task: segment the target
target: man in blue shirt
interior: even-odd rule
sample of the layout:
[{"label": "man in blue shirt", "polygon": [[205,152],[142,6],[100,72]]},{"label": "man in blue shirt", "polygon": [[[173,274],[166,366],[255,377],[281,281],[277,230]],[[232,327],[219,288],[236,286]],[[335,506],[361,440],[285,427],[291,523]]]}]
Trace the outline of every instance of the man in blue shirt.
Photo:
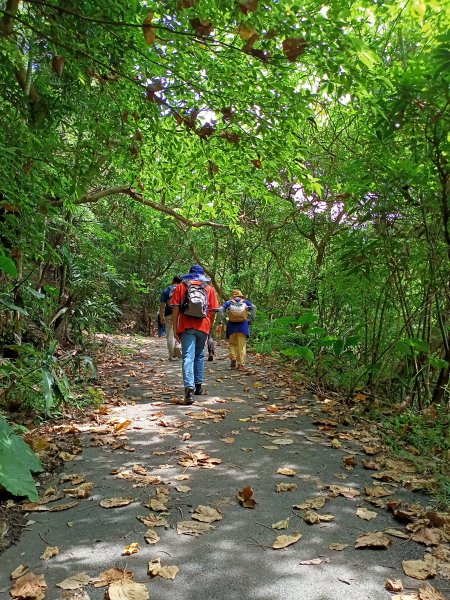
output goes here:
[{"label": "man in blue shirt", "polygon": [[166,339],[169,356],[169,360],[173,360],[173,358],[181,358],[182,355],[180,343],[175,339],[174,334],[172,318],[172,308],[170,305],[170,301],[177,285],[182,281],[180,277],[175,276],[172,281],[171,285],[165,288],[161,295],[160,300],[159,321],[160,319],[161,324],[165,324],[166,328]]}]

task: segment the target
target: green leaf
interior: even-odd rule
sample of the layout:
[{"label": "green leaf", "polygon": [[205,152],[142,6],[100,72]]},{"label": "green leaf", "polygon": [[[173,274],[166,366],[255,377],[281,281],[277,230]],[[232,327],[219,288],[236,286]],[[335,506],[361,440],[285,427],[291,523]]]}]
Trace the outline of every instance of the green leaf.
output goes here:
[{"label": "green leaf", "polygon": [[16,266],[14,260],[9,257],[2,255],[0,255],[0,270],[6,273],[12,277],[16,278],[18,274]]},{"label": "green leaf", "polygon": [[54,380],[53,376],[49,370],[43,367],[42,372],[42,378],[43,390],[45,398],[45,406],[47,414],[50,410],[54,403],[54,399],[53,388]]},{"label": "green leaf", "polygon": [[311,324],[317,321],[319,318],[310,311],[304,314],[298,318],[295,322],[295,323],[299,325],[304,324]]},{"label": "green leaf", "polygon": [[289,348],[282,351],[281,353],[286,356],[292,358],[303,358],[309,362],[314,362],[314,354],[310,348],[303,346],[298,346],[294,348]]}]

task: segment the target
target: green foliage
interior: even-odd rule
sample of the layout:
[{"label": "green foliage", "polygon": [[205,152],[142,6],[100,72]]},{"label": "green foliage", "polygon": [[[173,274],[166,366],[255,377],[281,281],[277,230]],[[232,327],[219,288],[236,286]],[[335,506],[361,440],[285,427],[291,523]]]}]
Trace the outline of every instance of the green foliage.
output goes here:
[{"label": "green foliage", "polygon": [[21,437],[15,434],[4,418],[0,414],[0,485],[2,486],[12,494],[16,496],[26,496],[31,500],[37,500],[38,496],[35,483],[31,474],[33,472],[40,472],[44,470],[42,465],[39,459]]}]

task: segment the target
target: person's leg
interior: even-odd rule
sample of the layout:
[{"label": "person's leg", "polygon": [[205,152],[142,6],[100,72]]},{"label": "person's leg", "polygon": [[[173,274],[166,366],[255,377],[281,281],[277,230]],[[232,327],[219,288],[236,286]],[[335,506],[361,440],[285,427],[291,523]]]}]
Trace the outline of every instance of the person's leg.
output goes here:
[{"label": "person's leg", "polygon": [[194,366],[196,342],[195,329],[188,329],[181,334],[182,358],[182,372],[185,391],[189,389],[192,393],[195,388],[194,371]]},{"label": "person's leg", "polygon": [[229,351],[230,365],[232,368],[236,367],[236,361],[238,349],[237,346],[237,335],[239,334],[234,333],[229,335]]},{"label": "person's leg", "polygon": [[173,324],[171,315],[167,315],[165,318],[167,340],[167,346],[169,355],[169,359],[174,356],[175,340],[173,332]]},{"label": "person's leg", "polygon": [[199,385],[201,391],[201,385],[203,381],[204,363],[204,349],[207,338],[207,333],[197,330],[195,330],[196,341],[195,346],[194,374],[194,376],[196,390]]},{"label": "person's leg", "polygon": [[215,353],[215,342],[211,334],[210,334],[207,339],[208,357],[208,361],[213,361],[213,360]]},{"label": "person's leg", "polygon": [[246,361],[246,350],[247,338],[246,334],[242,333],[236,333],[237,338],[236,342],[237,348],[237,361],[238,365],[244,366]]}]

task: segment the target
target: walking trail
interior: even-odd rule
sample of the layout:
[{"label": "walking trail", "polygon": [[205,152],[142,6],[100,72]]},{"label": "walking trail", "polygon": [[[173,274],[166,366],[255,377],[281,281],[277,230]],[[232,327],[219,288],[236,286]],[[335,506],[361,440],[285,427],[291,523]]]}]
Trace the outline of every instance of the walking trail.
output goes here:
[{"label": "walking trail", "polygon": [[[6,599],[26,584],[41,589],[30,598],[96,600],[105,597],[122,599],[247,600],[385,600],[394,594],[385,588],[387,580],[404,582],[403,599],[439,600],[446,597],[450,584],[450,515],[429,509],[430,499],[421,490],[429,484],[418,476],[411,463],[390,457],[377,434],[377,427],[353,418],[354,406],[346,407],[333,396],[319,397],[306,394],[272,358],[250,355],[248,373],[230,370],[224,343],[219,343],[216,361],[205,364],[205,393],[191,406],[176,405],[182,394],[181,361],[167,361],[165,339],[104,335],[104,359],[99,375],[105,403],[77,418],[47,429],[33,440],[44,461],[57,449],[64,465],[41,480],[39,503],[22,505],[27,523],[20,541],[0,555],[0,600]],[[10,574],[21,564],[30,568],[25,576],[12,581]],[[65,592],[58,584],[69,578],[62,587],[79,587]],[[432,586],[417,578],[430,577]]]}]

